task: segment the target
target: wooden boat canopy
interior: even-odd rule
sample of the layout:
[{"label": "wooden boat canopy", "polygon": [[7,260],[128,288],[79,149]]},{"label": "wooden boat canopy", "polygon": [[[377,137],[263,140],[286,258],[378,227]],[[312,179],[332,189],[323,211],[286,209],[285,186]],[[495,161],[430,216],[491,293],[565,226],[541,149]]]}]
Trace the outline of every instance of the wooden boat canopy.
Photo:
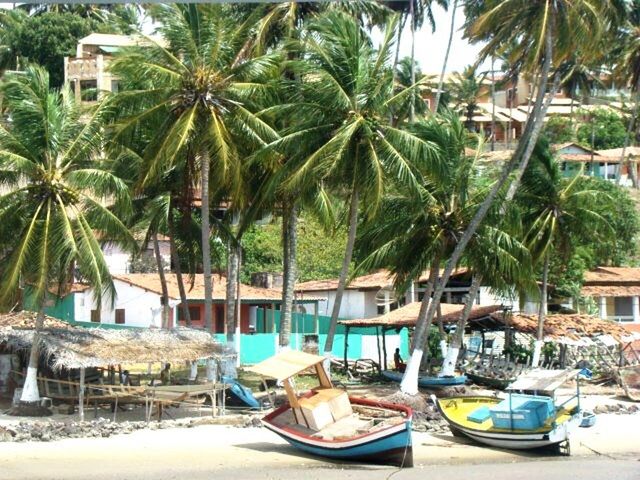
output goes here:
[{"label": "wooden boat canopy", "polygon": [[247,370],[265,377],[272,378],[281,381],[294,376],[312,367],[322,364],[324,357],[310,354],[305,352],[291,350],[282,352],[253,366],[247,368]]},{"label": "wooden boat canopy", "polygon": [[507,391],[525,391],[548,392],[552,392],[557,389],[569,379],[576,378],[580,370],[576,369],[562,370],[552,370],[536,369],[521,375],[518,379],[507,387]]}]

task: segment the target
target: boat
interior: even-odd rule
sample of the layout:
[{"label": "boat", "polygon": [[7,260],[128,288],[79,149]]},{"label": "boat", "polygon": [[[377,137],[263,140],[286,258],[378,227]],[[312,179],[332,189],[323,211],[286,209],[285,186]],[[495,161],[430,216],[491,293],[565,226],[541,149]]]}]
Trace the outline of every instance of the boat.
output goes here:
[{"label": "boat", "polygon": [[[467,379],[467,375],[443,376],[432,376],[420,375],[418,378],[418,386],[425,388],[440,388],[460,385],[464,385]],[[380,373],[387,379],[398,383],[402,381],[403,373],[401,372],[390,370],[384,370]]]},{"label": "boat", "polygon": [[[402,467],[413,467],[413,457],[411,431],[413,411],[407,406],[350,396],[343,390],[334,388],[323,366],[324,357],[297,351],[285,351],[247,369],[265,378],[270,378],[282,382],[287,396],[287,402],[263,418],[262,423],[268,429],[279,435],[293,446],[307,453],[334,459],[392,465]],[[319,385],[308,392],[299,394],[295,391],[295,376],[309,370],[319,379]]]},{"label": "boat", "polygon": [[576,389],[576,394],[560,403],[555,402],[555,390],[572,377],[577,379],[578,370],[534,370],[522,375],[507,388],[507,398],[483,396],[432,398],[441,414],[448,423],[453,434],[466,436],[480,443],[495,447],[520,450],[554,446],[569,453],[569,436],[583,420],[579,399],[579,385]]},{"label": "boat", "polygon": [[616,376],[620,385],[624,390],[627,397],[633,401],[640,402],[640,365],[633,366],[621,367],[616,371]]},{"label": "boat", "polygon": [[468,371],[465,373],[469,380],[478,385],[482,385],[501,390],[503,390],[507,388],[509,384],[513,383],[515,380],[515,378],[501,378],[494,376],[487,375],[483,375],[473,371]]}]

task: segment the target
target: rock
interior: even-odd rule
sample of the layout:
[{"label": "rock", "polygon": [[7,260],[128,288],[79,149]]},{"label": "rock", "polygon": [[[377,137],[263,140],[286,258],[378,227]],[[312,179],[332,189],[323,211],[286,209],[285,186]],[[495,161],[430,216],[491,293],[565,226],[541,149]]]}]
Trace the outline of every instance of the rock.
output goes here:
[{"label": "rock", "polygon": [[16,432],[15,431],[8,428],[2,427],[0,427],[0,442],[13,441],[14,437],[16,436]]}]

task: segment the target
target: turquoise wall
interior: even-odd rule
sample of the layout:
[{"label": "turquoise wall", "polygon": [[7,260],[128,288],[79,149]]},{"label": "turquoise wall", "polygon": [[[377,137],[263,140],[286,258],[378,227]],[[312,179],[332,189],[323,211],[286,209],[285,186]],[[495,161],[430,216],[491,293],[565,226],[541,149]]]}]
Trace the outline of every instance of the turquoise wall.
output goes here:
[{"label": "turquoise wall", "polygon": [[[60,299],[52,295],[48,295],[50,301],[54,301],[52,306],[45,307],[45,314],[55,318],[67,321],[74,321],[75,318],[74,313],[74,294],[70,294]],[[23,301],[25,310],[34,311],[38,310],[34,300],[34,294],[32,288],[28,286],[24,288],[24,297]]]}]

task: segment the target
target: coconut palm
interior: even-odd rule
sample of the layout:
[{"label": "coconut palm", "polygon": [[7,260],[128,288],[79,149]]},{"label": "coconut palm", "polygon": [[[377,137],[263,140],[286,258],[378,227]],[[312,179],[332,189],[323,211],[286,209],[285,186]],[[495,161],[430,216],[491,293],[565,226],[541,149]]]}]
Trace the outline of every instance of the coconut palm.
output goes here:
[{"label": "coconut palm", "polygon": [[[367,213],[375,211],[381,199],[386,185],[392,178],[407,185],[417,186],[415,163],[423,162],[433,165],[435,161],[434,147],[412,135],[389,124],[391,110],[400,95],[393,96],[393,76],[388,64],[391,40],[397,19],[390,23],[378,50],[374,50],[371,40],[354,18],[339,11],[330,11],[309,24],[308,33],[302,40],[305,61],[296,63],[296,74],[300,76],[303,102],[295,110],[303,121],[296,130],[270,145],[270,149],[290,158],[282,173],[287,176],[286,187],[301,192],[311,185],[325,185],[347,200],[349,233],[325,350],[327,356],[331,352],[342,298],[352,257],[360,207],[364,206]],[[299,152],[301,145],[305,154]]]},{"label": "coconut palm", "polygon": [[465,127],[471,132],[475,131],[475,125],[473,119],[476,110],[478,106],[478,99],[482,86],[484,75],[478,75],[475,66],[470,65],[464,68],[462,73],[458,72],[454,74],[450,87],[450,91],[456,108],[464,111],[465,121]]},{"label": "coconut palm", "polygon": [[161,23],[159,30],[167,43],[166,47],[156,43],[127,51],[112,62],[112,71],[121,78],[131,80],[142,79],[147,83],[141,88],[120,93],[117,98],[135,113],[123,121],[117,133],[118,137],[145,123],[161,120],[142,156],[145,160],[143,184],[151,182],[172,166],[188,159],[187,152],[192,152],[200,179],[203,265],[205,292],[205,327],[210,330],[212,326],[212,286],[210,238],[210,198],[211,166],[216,175],[213,187],[237,185],[240,172],[239,144],[258,145],[276,136],[274,131],[250,111],[251,96],[263,94],[266,87],[255,79],[269,77],[268,73],[276,64],[276,55],[252,58],[249,42],[257,17],[250,15],[239,25],[227,21],[229,6],[205,4],[158,5],[153,14]]},{"label": "coconut palm", "polygon": [[412,69],[410,57],[405,57],[397,64],[395,83],[394,94],[400,94],[399,101],[394,113],[394,124],[399,125],[410,118],[412,109],[413,109],[414,115],[423,116],[427,113],[428,109],[427,105],[421,96],[422,91],[430,89],[429,85],[434,77],[423,75],[418,64],[414,66],[415,70],[414,76],[418,79],[412,83]]},{"label": "coconut palm", "polygon": [[[477,172],[476,157],[465,154],[465,147],[470,140],[478,143],[477,137],[469,135],[454,113],[441,118],[433,116],[413,126],[414,134],[439,146],[445,168],[437,174],[426,172],[419,197],[400,192],[386,197],[377,220],[366,225],[359,239],[359,252],[369,253],[359,268],[364,270],[385,267],[396,275],[396,287],[399,293],[406,291],[406,286],[429,268],[430,272],[428,286],[423,297],[418,322],[423,320],[431,300],[431,291],[438,277],[441,260],[450,255],[486,193],[488,182]],[[511,233],[502,226],[504,217],[494,210],[491,222],[482,226],[475,234],[461,262],[473,272],[476,287],[482,277],[495,289],[505,293],[529,273],[528,251]],[[461,342],[461,338],[447,350],[446,359],[452,359],[451,370],[445,368],[442,374],[451,374]],[[422,350],[425,345],[414,342],[411,348]],[[459,326],[464,330],[464,322]]]},{"label": "coconut palm", "polygon": [[439,79],[433,111],[437,112],[439,108],[442,95],[442,91],[444,82],[444,78],[447,66],[449,56],[451,48],[453,36],[455,29],[455,23],[456,15],[458,4],[458,0],[453,0],[453,4],[451,14],[451,21],[449,34],[447,46]]},{"label": "coconut palm", "polygon": [[603,193],[585,188],[579,174],[569,180],[563,176],[559,164],[553,157],[546,142],[542,141],[537,147],[538,153],[528,168],[519,194],[517,199],[523,211],[524,241],[535,260],[542,265],[542,276],[537,333],[532,363],[534,367],[538,367],[543,339],[543,330],[547,304],[547,291],[550,257],[554,255],[566,260],[571,256],[574,237],[586,241],[598,242],[603,236],[610,235],[612,231],[606,221],[589,206],[603,200],[599,197]]},{"label": "coconut palm", "polygon": [[22,74],[8,74],[0,89],[9,119],[0,126],[0,175],[7,189],[0,197],[0,225],[6,229],[0,301],[5,305],[15,296],[21,284],[29,285],[37,309],[36,330],[29,360],[29,365],[21,402],[36,403],[39,397],[36,379],[39,351],[38,331],[43,327],[45,305],[51,289],[61,295],[76,276],[92,286],[97,304],[113,299],[115,291],[107,265],[103,257],[99,241],[116,241],[130,247],[134,242],[119,217],[127,215],[130,210],[130,200],[126,183],[102,168],[101,151],[104,127],[111,114],[109,105],[101,105],[81,120],[81,112],[70,89],[49,90],[49,74],[42,67],[30,66]]},{"label": "coconut palm", "polygon": [[[520,65],[527,72],[540,71],[540,77],[534,107],[529,117],[519,144],[511,159],[504,166],[498,178],[469,223],[448,260],[434,293],[434,300],[429,306],[424,322],[418,323],[414,334],[419,345],[424,343],[431,322],[437,310],[446,284],[472,238],[487,216],[494,201],[510,179],[512,171],[516,173],[506,198],[513,198],[540,133],[547,108],[559,85],[560,75],[555,75],[549,98],[545,101],[548,79],[553,62],[566,57],[572,50],[572,46],[582,42],[585,48],[584,52],[591,52],[590,45],[596,45],[607,25],[619,20],[620,13],[612,1],[602,0],[528,2],[524,0],[492,0],[476,4],[478,15],[468,17],[467,35],[474,41],[487,41],[480,55],[479,61],[501,53],[511,46],[509,62]],[[423,351],[415,349],[409,361],[401,387],[405,393],[417,393],[417,374]]]}]

